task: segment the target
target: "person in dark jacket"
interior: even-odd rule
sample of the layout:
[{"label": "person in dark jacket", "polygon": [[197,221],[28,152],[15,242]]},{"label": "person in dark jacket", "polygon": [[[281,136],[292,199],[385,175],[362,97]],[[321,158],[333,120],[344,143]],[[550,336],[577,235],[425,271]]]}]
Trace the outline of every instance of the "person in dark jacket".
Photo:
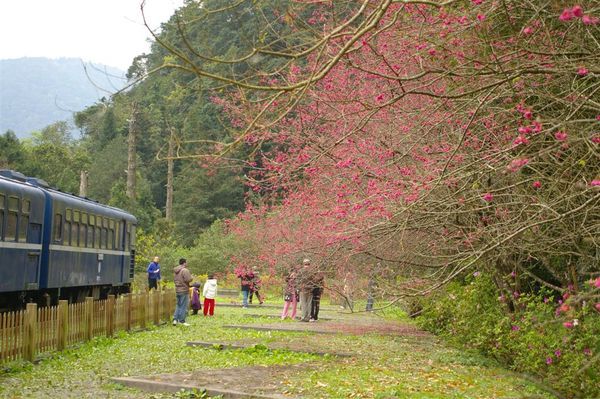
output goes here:
[{"label": "person in dark jacket", "polygon": [[314,274],[312,293],[311,316],[309,321],[314,322],[318,321],[318,316],[320,308],[320,301],[324,288],[324,274],[319,271]]},{"label": "person in dark jacket", "polygon": [[201,287],[200,283],[195,283],[192,285],[192,289],[191,302],[190,302],[193,316],[194,315],[198,315],[198,311],[202,309],[200,298],[199,288]]},{"label": "person in dark jacket", "polygon": [[152,262],[150,262],[147,268],[148,278],[148,288],[149,290],[153,289],[158,290],[158,285],[161,279],[159,260],[160,260],[158,256],[155,256]]},{"label": "person in dark jacket", "polygon": [[174,279],[177,303],[173,318],[173,325],[181,324],[185,326],[190,326],[186,321],[186,316],[188,312],[189,296],[189,290],[190,284],[193,279],[191,274],[187,268],[187,262],[185,258],[180,258],[178,266],[174,268]]}]

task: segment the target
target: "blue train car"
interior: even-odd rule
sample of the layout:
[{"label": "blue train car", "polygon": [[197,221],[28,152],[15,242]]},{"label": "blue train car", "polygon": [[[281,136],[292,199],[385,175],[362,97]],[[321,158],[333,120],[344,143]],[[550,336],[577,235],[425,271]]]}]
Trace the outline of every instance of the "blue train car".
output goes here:
[{"label": "blue train car", "polygon": [[87,296],[102,298],[111,293],[117,294],[129,292],[132,278],[135,256],[135,238],[136,220],[134,216],[122,210],[50,188],[46,183],[38,179],[28,178],[17,172],[0,170],[0,308],[17,308],[30,301],[46,304],[56,303],[60,299],[68,299],[73,302],[82,300]]}]

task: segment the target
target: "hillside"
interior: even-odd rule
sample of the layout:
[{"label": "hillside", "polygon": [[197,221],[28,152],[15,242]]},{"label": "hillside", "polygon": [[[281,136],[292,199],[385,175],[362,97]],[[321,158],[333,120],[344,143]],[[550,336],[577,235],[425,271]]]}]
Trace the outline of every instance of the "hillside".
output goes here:
[{"label": "hillside", "polygon": [[86,64],[87,73],[81,60],[73,58],[50,59],[44,58],[19,58],[21,59],[0,60],[0,134],[11,128],[20,137],[27,137],[33,131],[38,130],[54,122],[71,119],[73,112],[80,111],[124,85],[124,72],[112,67]]}]

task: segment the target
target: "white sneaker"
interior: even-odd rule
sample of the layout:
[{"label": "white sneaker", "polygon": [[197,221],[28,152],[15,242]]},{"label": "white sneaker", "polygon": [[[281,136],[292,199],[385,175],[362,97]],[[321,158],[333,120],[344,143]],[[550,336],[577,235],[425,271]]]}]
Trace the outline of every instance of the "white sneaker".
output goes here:
[{"label": "white sneaker", "polygon": [[188,326],[190,326],[190,324],[186,322],[182,323],[180,324],[187,327]]},{"label": "white sneaker", "polygon": [[173,320],[172,325],[175,326],[178,324],[177,320]]}]

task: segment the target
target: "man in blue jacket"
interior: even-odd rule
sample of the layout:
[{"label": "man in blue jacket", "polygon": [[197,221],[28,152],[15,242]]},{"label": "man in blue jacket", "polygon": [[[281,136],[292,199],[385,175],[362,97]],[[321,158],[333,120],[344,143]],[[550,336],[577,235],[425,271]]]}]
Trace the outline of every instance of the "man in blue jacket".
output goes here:
[{"label": "man in blue jacket", "polygon": [[149,290],[153,289],[158,290],[158,283],[161,279],[160,271],[159,258],[157,255],[147,267],[148,279],[148,284]]}]

